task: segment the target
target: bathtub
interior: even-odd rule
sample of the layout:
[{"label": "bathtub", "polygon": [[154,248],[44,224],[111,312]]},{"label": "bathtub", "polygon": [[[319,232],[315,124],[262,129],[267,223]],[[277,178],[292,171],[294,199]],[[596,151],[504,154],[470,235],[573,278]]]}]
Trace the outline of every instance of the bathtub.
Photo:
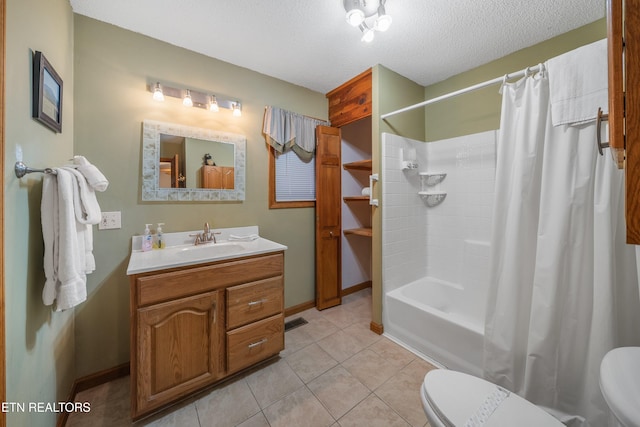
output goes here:
[{"label": "bathtub", "polygon": [[480,297],[470,297],[469,292],[459,285],[430,277],[425,277],[386,293],[383,312],[385,335],[408,349],[441,366],[478,376],[482,376],[482,370],[485,299]]}]

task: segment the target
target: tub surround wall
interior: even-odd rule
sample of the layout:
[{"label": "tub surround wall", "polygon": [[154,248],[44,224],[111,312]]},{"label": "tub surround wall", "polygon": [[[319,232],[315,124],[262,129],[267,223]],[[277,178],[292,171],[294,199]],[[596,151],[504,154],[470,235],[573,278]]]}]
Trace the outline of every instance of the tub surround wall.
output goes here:
[{"label": "tub surround wall", "polygon": [[[428,143],[383,133],[382,165],[382,193],[385,201],[383,213],[383,290],[386,296],[383,318],[387,333],[413,349],[433,358],[439,363],[472,372],[475,361],[458,360],[456,346],[448,353],[437,348],[438,339],[431,340],[431,335],[448,327],[447,321],[460,323],[449,334],[449,340],[474,341],[477,348],[465,349],[481,353],[481,338],[484,321],[484,307],[488,285],[488,263],[492,208],[494,195],[496,131],[482,133]],[[429,207],[418,192],[424,190],[447,193],[445,200],[437,206]],[[416,150],[418,170],[402,170],[402,150]],[[419,172],[446,173],[446,178],[440,183],[430,187],[423,184]],[[442,293],[456,297],[435,298]],[[420,313],[435,309],[436,315]],[[423,296],[412,301],[411,294]],[[408,292],[404,288],[414,289],[418,292]],[[451,316],[448,320],[437,316]],[[402,315],[412,311],[413,316]],[[415,328],[417,318],[420,327]],[[421,288],[433,289],[422,292]]]}]

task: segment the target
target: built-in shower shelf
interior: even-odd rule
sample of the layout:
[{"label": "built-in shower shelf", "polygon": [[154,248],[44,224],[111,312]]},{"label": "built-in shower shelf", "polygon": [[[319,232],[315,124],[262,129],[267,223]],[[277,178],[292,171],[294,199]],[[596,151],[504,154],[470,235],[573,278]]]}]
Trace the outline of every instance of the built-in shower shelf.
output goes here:
[{"label": "built-in shower shelf", "polygon": [[346,229],[342,231],[346,235],[356,235],[368,237],[372,237],[372,229],[367,227],[364,228]]},{"label": "built-in shower shelf", "polygon": [[445,192],[438,192],[422,191],[417,192],[424,199],[428,207],[433,207],[438,205],[443,202],[446,197],[447,193]]},{"label": "built-in shower shelf", "polygon": [[446,178],[447,174],[443,172],[420,172],[419,175],[421,178],[423,183],[427,186],[433,186],[438,184],[442,182]]}]

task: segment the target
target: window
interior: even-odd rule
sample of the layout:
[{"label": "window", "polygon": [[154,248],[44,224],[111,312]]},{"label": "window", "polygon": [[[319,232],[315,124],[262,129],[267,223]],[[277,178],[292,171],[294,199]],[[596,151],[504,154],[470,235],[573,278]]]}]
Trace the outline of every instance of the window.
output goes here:
[{"label": "window", "polygon": [[269,208],[288,208],[311,207],[315,207],[315,156],[309,161],[303,161],[292,149],[283,154],[278,153],[270,146],[269,163]]}]

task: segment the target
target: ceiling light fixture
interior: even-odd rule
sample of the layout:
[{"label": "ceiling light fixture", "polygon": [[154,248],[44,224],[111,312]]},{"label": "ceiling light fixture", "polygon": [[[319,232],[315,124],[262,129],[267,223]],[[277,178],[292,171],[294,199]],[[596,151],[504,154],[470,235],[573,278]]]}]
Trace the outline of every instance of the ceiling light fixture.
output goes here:
[{"label": "ceiling light fixture", "polygon": [[225,97],[212,95],[210,91],[199,91],[169,86],[159,82],[151,83],[156,80],[153,80],[147,83],[147,90],[152,93],[152,98],[156,101],[163,101],[168,97],[180,99],[185,107],[195,107],[205,109],[214,112],[218,112],[222,108],[231,110],[234,115],[241,116],[241,101],[234,97]]},{"label": "ceiling light fixture", "polygon": [[373,40],[375,31],[385,32],[389,28],[392,22],[391,16],[386,13],[385,4],[387,0],[343,0],[344,10],[345,8],[347,22],[351,25],[360,29],[363,34],[361,40],[365,42],[370,42]]}]

